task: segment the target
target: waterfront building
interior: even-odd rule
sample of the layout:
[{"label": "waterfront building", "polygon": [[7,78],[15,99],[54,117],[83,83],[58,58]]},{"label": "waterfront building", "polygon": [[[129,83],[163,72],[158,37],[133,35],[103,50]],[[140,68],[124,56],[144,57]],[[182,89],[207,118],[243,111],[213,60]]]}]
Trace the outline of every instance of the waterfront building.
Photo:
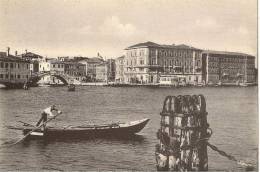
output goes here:
[{"label": "waterfront building", "polygon": [[39,61],[43,60],[43,57],[37,54],[31,52],[27,52],[27,51],[26,49],[26,53],[24,53],[18,56],[21,56],[22,58],[30,61],[30,73],[31,75],[35,73],[38,73],[39,71]]},{"label": "waterfront building", "polygon": [[248,83],[255,83],[256,81],[255,62],[255,57],[251,55],[247,54],[234,52],[218,51],[211,51],[207,50],[202,52],[202,65],[203,63],[202,74],[203,80],[205,80],[206,84],[227,83],[231,84]]},{"label": "waterfront building", "polygon": [[9,47],[7,50],[7,52],[0,52],[0,83],[5,85],[8,86],[19,87],[23,86],[24,83],[28,81],[30,73],[30,63],[28,60],[20,58],[20,57],[12,55],[9,53],[10,49]]},{"label": "waterfront building", "polygon": [[108,82],[109,79],[108,76],[109,71],[108,66],[109,66],[108,62],[103,62],[103,63],[96,65],[95,70],[96,68],[96,73],[95,71],[96,77],[96,81],[101,82]]},{"label": "waterfront building", "polygon": [[116,58],[115,61],[116,70],[115,75],[115,82],[120,83],[124,83],[124,62],[125,56],[123,56]]},{"label": "waterfront building", "polygon": [[126,48],[126,56],[124,62],[124,81],[127,83],[137,83],[146,84],[159,83],[161,77],[166,78],[167,76],[184,78],[188,84],[194,84],[202,82],[202,71],[201,69],[202,65],[201,54],[202,50],[189,46],[183,44],[179,45],[162,45],[152,42],[146,42],[144,43],[140,43]]},{"label": "waterfront building", "polygon": [[86,77],[86,66],[87,65],[83,64],[77,62],[71,61],[64,61],[64,73],[77,80],[78,81],[85,81]]},{"label": "waterfront building", "polygon": [[104,62],[103,58],[98,57],[94,57],[92,58],[88,58],[79,60],[78,62],[82,64],[86,65],[86,73],[87,81],[95,81],[96,79],[96,66],[100,64],[104,63]]}]

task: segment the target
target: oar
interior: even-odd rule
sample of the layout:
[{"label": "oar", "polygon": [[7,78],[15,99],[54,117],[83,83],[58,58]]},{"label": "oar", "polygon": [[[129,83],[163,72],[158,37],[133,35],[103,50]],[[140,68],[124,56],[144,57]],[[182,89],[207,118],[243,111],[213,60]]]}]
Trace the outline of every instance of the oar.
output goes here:
[{"label": "oar", "polygon": [[24,124],[27,126],[29,126],[36,127],[36,126],[22,121],[17,121]]},{"label": "oar", "polygon": [[57,117],[58,116],[62,114],[63,113],[58,113],[57,115],[49,119],[43,123],[39,126],[36,127],[26,134],[25,136],[14,143],[8,146],[12,146],[15,145],[20,142],[22,141],[33,132],[38,129],[42,127],[42,126],[46,124]]}]

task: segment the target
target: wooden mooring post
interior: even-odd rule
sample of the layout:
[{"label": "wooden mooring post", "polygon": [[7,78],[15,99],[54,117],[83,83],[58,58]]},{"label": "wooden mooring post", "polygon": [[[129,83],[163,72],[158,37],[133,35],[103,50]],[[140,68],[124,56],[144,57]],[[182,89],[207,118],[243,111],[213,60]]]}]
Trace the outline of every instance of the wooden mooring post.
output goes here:
[{"label": "wooden mooring post", "polygon": [[208,169],[207,141],[212,133],[207,122],[207,118],[206,105],[205,99],[203,95],[194,95],[192,96],[188,95],[180,96],[167,96],[164,101],[163,106],[162,112],[160,113],[161,117],[161,126],[157,133],[157,137],[159,140],[159,144],[156,145],[156,149],[155,153],[156,157],[157,169],[159,171],[207,171]]}]

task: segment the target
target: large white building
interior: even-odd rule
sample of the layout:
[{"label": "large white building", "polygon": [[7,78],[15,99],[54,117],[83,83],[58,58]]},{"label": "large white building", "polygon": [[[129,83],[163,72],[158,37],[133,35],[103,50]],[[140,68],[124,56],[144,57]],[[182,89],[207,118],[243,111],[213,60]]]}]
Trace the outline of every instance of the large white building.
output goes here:
[{"label": "large white building", "polygon": [[159,83],[161,77],[173,77],[183,78],[186,83],[194,84],[195,83],[202,83],[202,58],[201,54],[202,50],[182,44],[180,45],[162,45],[152,42],[146,42],[144,43],[140,43],[126,48],[126,56],[124,60],[124,81],[127,83],[142,83],[144,84]]},{"label": "large white building", "polygon": [[216,83],[225,84],[230,84],[251,83],[255,83],[256,81],[255,62],[255,57],[251,55],[243,53],[234,52],[218,51],[206,50],[208,51],[203,51],[202,56],[203,67],[202,70],[202,77],[206,84],[218,84]]}]

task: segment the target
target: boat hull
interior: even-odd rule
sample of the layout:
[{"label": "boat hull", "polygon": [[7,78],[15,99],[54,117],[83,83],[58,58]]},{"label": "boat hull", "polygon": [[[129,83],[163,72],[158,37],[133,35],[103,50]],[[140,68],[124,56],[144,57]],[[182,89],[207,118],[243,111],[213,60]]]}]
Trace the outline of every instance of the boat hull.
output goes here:
[{"label": "boat hull", "polygon": [[91,139],[100,137],[104,138],[108,137],[109,138],[114,137],[118,138],[119,137],[126,137],[130,135],[133,135],[141,131],[145,126],[148,123],[149,119],[143,119],[145,120],[140,120],[140,123],[135,124],[127,126],[128,125],[108,125],[100,126],[78,127],[56,128],[47,128],[43,131],[40,129],[34,130],[32,129],[34,128],[29,128],[23,129],[23,134],[25,135],[33,130],[33,131],[28,137],[27,139],[73,139],[77,138],[82,139]]}]

